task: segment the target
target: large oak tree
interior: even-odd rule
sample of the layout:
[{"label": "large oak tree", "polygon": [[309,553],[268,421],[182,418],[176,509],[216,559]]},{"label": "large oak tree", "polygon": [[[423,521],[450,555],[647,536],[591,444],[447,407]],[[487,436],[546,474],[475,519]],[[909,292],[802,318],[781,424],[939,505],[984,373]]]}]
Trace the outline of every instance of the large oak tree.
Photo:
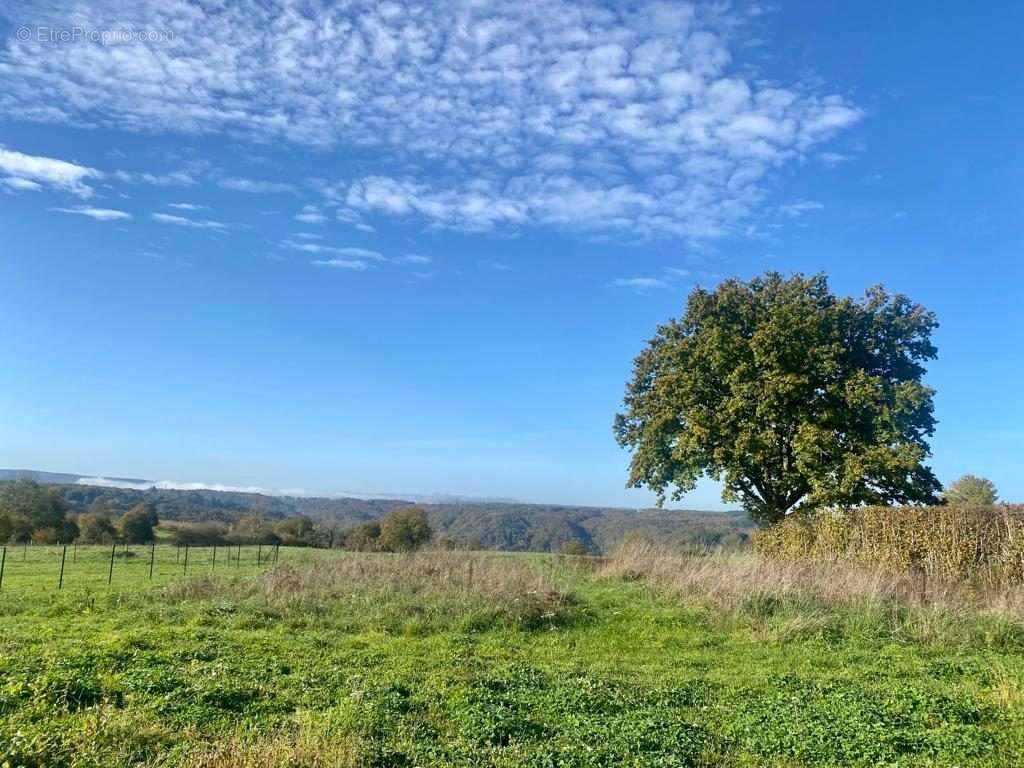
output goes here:
[{"label": "large oak tree", "polygon": [[632,381],[628,384],[623,413],[616,416],[614,428],[618,443],[633,451],[628,486],[653,488],[661,505],[667,496],[679,500],[704,475],[723,482],[723,500],[740,502],[753,518],[766,523],[779,520],[792,510],[830,505],[932,503],[941,486],[924,461],[930,454],[926,438],[934,432],[933,391],[923,383],[924,363],[937,355],[930,336],[937,324],[935,315],[904,297],[873,286],[860,301],[832,295],[824,275],[790,277],[770,273],[751,281],[727,280],[712,291],[697,288],[691,293],[683,318],[665,323],[635,361]]}]

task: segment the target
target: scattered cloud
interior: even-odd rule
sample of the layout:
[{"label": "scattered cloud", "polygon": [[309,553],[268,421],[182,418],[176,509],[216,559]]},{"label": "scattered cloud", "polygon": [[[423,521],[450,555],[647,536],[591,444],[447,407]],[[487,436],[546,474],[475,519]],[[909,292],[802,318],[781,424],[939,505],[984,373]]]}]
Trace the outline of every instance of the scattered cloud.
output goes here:
[{"label": "scattered cloud", "polygon": [[37,191],[42,189],[42,185],[36,182],[26,178],[16,177],[5,177],[0,179],[0,184],[2,184],[11,190],[18,191]]},{"label": "scattered cloud", "polygon": [[611,284],[616,287],[629,288],[641,292],[653,289],[667,288],[671,286],[670,282],[661,279],[648,277],[633,277],[629,278],[617,278]]},{"label": "scattered cloud", "polygon": [[406,254],[398,258],[399,262],[408,264],[423,265],[429,264],[433,261],[431,257],[418,254]]},{"label": "scattered cloud", "polygon": [[223,231],[229,226],[221,222],[209,220],[198,220],[180,216],[161,213],[154,213],[150,215],[153,220],[163,224],[170,224],[185,227]]},{"label": "scattered cloud", "polygon": [[809,200],[800,200],[790,203],[784,204],[779,207],[779,212],[784,216],[791,219],[797,219],[808,213],[821,210],[825,207],[823,204],[817,201]]},{"label": "scattered cloud", "polygon": [[836,152],[827,151],[820,153],[817,157],[820,162],[829,167],[834,167],[843,163],[850,159],[848,155],[843,154]]},{"label": "scattered cloud", "polygon": [[233,177],[221,178],[217,183],[221,187],[229,190],[253,193],[294,193],[296,190],[295,186],[289,183]]},{"label": "scattered cloud", "polygon": [[30,155],[7,149],[0,145],[0,173],[5,174],[4,183],[8,188],[16,190],[37,190],[42,186],[48,186],[67,191],[81,198],[92,197],[93,190],[85,180],[102,178],[102,174],[95,169],[67,161],[43,156]]},{"label": "scattered cloud", "polygon": [[644,293],[653,289],[661,289],[673,287],[677,283],[693,277],[691,271],[683,268],[669,267],[663,270],[660,277],[638,276],[614,279],[610,284],[614,287],[631,289],[639,293]]},{"label": "scattered cloud", "polygon": [[355,259],[349,259],[333,258],[325,260],[316,260],[312,262],[313,265],[334,268],[361,271],[368,269],[370,265],[363,260]]},{"label": "scattered cloud", "polygon": [[[369,152],[362,174],[324,185],[325,206],[363,215],[369,213],[413,219],[429,226],[473,231],[538,226],[703,239],[740,231],[760,211],[779,169],[822,151],[827,141],[861,120],[862,111],[847,98],[818,84],[768,82],[738,51],[758,37],[756,14],[723,4],[668,3],[649,0],[610,6],[597,0],[543,0],[519,4],[394,2],[364,0],[311,10],[293,0],[177,5],[145,0],[130,5],[117,0],[25,0],[12,23],[67,25],[68,18],[97,29],[130,27],[175,29],[174,37],[155,46],[141,41],[101,47],[86,40],[47,46],[9,36],[0,50],[0,112],[13,119],[109,126],[129,130],[221,135]],[[317,210],[297,214],[299,221],[322,223],[325,215]],[[68,183],[84,195],[86,175]]]},{"label": "scattered cloud", "polygon": [[378,251],[357,247],[341,247],[306,241],[298,242],[291,240],[283,240],[279,245],[289,249],[312,254],[328,254],[339,257],[355,259],[362,261],[386,261],[386,257]]},{"label": "scattered cloud", "polygon": [[100,221],[128,220],[132,218],[131,214],[123,211],[112,209],[82,206],[78,206],[73,208],[53,208],[54,211],[65,213],[81,215]]},{"label": "scattered cloud", "polygon": [[179,210],[194,211],[204,210],[206,206],[189,203],[178,202],[176,203],[169,203],[168,207]]},{"label": "scattered cloud", "polygon": [[302,211],[294,216],[294,220],[310,224],[321,224],[327,219],[320,211],[318,207],[311,205],[307,205],[303,207]]}]

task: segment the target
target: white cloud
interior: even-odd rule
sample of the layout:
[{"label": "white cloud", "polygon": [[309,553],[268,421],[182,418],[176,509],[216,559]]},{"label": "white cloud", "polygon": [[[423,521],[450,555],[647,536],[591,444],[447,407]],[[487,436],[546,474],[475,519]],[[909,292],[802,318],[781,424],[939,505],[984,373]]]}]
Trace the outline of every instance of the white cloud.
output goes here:
[{"label": "white cloud", "polygon": [[289,183],[243,178],[228,177],[219,180],[218,185],[226,189],[237,191],[252,193],[290,193],[295,192],[295,186]]},{"label": "white cloud", "polygon": [[807,200],[799,200],[793,202],[781,205],[779,210],[782,215],[788,218],[795,219],[799,218],[808,213],[821,210],[825,207],[823,204],[817,201]]},{"label": "white cloud", "polygon": [[226,230],[229,226],[221,222],[209,220],[198,220],[180,216],[161,213],[154,213],[150,216],[155,222],[193,228],[217,230]]},{"label": "white cloud", "polygon": [[312,254],[325,254],[364,261],[385,261],[386,257],[378,251],[357,247],[339,247],[306,240],[302,242],[298,242],[286,239],[280,242],[281,246],[289,249]]},{"label": "white cloud", "polygon": [[666,288],[670,287],[670,283],[662,279],[647,277],[616,278],[612,283],[612,286],[633,289],[637,291],[642,292],[652,289]]},{"label": "white cloud", "polygon": [[[407,217],[435,226],[472,230],[545,226],[706,239],[739,230],[760,211],[777,169],[823,149],[824,142],[861,119],[861,111],[844,97],[813,86],[767,82],[744,55],[742,66],[732,56],[759,34],[749,17],[722,4],[669,3],[652,0],[610,5],[593,0],[547,0],[506,4],[469,0],[444,3],[356,1],[312,9],[295,0],[197,4],[159,0],[25,0],[14,23],[66,27],[69,21],[96,29],[131,27],[175,30],[174,38],[155,44],[92,45],[86,41],[46,45],[9,37],[0,52],[0,113],[19,120],[67,121],[125,129],[209,133],[322,147],[341,146],[366,155],[363,172],[324,187],[325,203],[364,228],[360,213]],[[297,220],[322,224],[325,215],[318,210],[298,213]]]},{"label": "white cloud", "polygon": [[169,203],[168,207],[180,210],[192,211],[196,211],[205,209],[205,206],[189,203],[178,202],[176,203]]},{"label": "white cloud", "polygon": [[624,278],[619,278],[612,281],[611,285],[615,287],[631,289],[639,293],[643,293],[653,289],[669,288],[680,282],[692,277],[691,271],[683,268],[669,267],[663,270],[660,277],[639,276]]},{"label": "white cloud", "polygon": [[322,224],[326,219],[317,206],[307,205],[303,207],[302,211],[294,216],[293,219],[308,224]]},{"label": "white cloud", "polygon": [[37,191],[42,189],[42,185],[37,182],[25,178],[15,177],[0,178],[0,183],[12,190],[19,191]]},{"label": "white cloud", "polygon": [[420,265],[424,265],[432,263],[432,258],[430,257],[418,254],[405,254],[398,259],[401,263]]},{"label": "white cloud", "polygon": [[333,258],[325,260],[316,260],[312,262],[313,265],[358,271],[362,271],[368,269],[369,265],[364,261],[357,259],[349,259]]},{"label": "white cloud", "polygon": [[91,197],[93,190],[84,182],[89,179],[98,179],[103,175],[95,169],[55,158],[30,155],[7,149],[0,145],[0,171],[8,176],[3,183],[11,189],[22,190],[38,190],[42,184],[64,190],[83,198]]},{"label": "white cloud", "polygon": [[128,220],[132,218],[131,214],[123,211],[112,209],[82,206],[78,206],[73,208],[53,208],[52,210],[59,212],[82,215],[100,221]]}]

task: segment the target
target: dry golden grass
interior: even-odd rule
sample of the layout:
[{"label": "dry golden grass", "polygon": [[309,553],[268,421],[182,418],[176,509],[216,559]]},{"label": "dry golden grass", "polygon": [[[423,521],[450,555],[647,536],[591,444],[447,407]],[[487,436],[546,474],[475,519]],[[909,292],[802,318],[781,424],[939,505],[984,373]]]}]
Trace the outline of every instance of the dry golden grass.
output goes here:
[{"label": "dry golden grass", "polygon": [[431,550],[407,554],[349,553],[299,566],[278,565],[250,579],[235,582],[209,577],[169,585],[164,592],[170,600],[208,599],[222,601],[255,603],[284,615],[313,614],[340,609],[354,616],[432,620],[458,617],[484,610],[493,617],[526,624],[563,619],[574,603],[566,570],[554,568],[539,560],[492,553]]},{"label": "dry golden grass", "polygon": [[922,641],[971,640],[966,633],[978,632],[977,617],[991,617],[1006,625],[1009,632],[1024,629],[1024,598],[1016,587],[1002,588],[929,580],[926,574],[903,574],[837,561],[774,560],[754,552],[690,555],[675,553],[652,543],[637,540],[628,542],[613,556],[602,561],[597,574],[617,580],[638,581],[682,601],[697,601],[712,608],[712,615],[726,619],[770,614],[776,617],[775,634],[806,634],[836,621],[836,609],[843,609],[849,623],[859,621]]},{"label": "dry golden grass", "polygon": [[1024,583],[1024,508],[1000,505],[985,507],[948,506],[891,508],[879,507],[824,511],[813,514],[797,514],[758,533],[755,539],[755,549],[773,559],[820,562],[849,562],[894,573],[918,572],[933,581],[960,582],[970,581],[989,588]]}]

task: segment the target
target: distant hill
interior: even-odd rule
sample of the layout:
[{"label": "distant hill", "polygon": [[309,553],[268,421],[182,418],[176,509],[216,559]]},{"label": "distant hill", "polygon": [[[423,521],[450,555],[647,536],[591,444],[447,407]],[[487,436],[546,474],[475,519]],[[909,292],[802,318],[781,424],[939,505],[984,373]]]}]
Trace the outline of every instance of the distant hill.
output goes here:
[{"label": "distant hill", "polygon": [[[672,546],[731,546],[744,544],[756,527],[744,513],[572,506],[477,501],[422,504],[436,533],[487,548],[514,551],[558,551],[566,542],[579,541],[595,552],[609,552],[629,533],[641,533]],[[99,500],[117,515],[144,501],[154,504],[162,520],[207,520],[230,521],[244,515],[255,514],[273,519],[302,515],[320,523],[335,524],[343,528],[379,518],[392,509],[409,504],[411,499],[380,499],[283,496],[234,491],[112,487],[82,484],[86,476],[25,470],[0,470],[0,481],[26,477],[45,484],[58,486],[73,512],[81,512]],[[121,479],[124,483],[145,486],[149,481]]]}]

